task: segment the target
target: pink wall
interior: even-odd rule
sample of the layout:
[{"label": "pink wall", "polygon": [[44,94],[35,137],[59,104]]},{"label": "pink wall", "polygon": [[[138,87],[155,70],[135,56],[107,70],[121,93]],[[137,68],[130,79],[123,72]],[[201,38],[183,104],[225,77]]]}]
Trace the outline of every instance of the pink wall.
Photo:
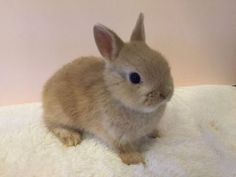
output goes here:
[{"label": "pink wall", "polygon": [[120,1],[110,0],[89,1],[83,0],[22,0],[0,1],[0,105],[14,104],[26,102],[39,101],[43,84],[54,71],[63,64],[68,62],[77,57],[83,55],[99,55],[94,42],[92,32],[92,27],[96,22],[100,22],[115,30],[123,39],[127,40],[133,27],[138,14],[141,10],[145,15],[145,21],[148,43],[154,48],[162,52],[168,59],[171,65],[176,85],[213,84],[236,84],[236,0],[183,0],[173,1],[163,0],[118,0]]}]

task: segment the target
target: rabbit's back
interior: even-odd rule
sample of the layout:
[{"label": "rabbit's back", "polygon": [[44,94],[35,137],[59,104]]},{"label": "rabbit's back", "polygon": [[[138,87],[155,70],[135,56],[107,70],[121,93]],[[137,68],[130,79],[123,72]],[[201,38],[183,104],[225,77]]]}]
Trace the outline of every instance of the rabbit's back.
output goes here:
[{"label": "rabbit's back", "polygon": [[[96,103],[93,101],[97,99],[97,93],[102,90],[105,91],[104,86],[103,73],[105,65],[104,61],[102,59],[95,57],[82,57],[71,62],[67,64],[57,71],[47,82],[44,87],[43,94],[43,100],[44,114],[45,122],[49,124],[54,124],[55,121],[58,124],[64,124],[65,121],[72,125],[79,121],[79,125],[83,128],[90,118],[93,111]],[[64,116],[68,118],[67,120],[64,120]],[[91,114],[87,114],[90,112]]]}]

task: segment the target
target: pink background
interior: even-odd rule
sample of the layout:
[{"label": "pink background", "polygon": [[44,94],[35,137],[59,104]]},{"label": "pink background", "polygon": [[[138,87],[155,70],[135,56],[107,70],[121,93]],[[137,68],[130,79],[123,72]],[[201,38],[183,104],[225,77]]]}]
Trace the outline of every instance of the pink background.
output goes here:
[{"label": "pink background", "polygon": [[145,14],[145,24],[148,44],[154,48],[162,52],[170,62],[176,85],[178,86],[202,84],[236,84],[236,0],[180,0],[176,1],[168,0],[98,0],[94,1],[78,0],[10,0],[8,1],[0,1],[0,96],[0,105],[16,104],[41,100],[40,99],[42,87],[45,82],[59,67],[77,57],[89,55],[99,55],[94,42],[92,31],[93,25],[98,22],[102,23],[109,27],[118,33],[124,40],[128,40],[130,34],[140,10]]}]

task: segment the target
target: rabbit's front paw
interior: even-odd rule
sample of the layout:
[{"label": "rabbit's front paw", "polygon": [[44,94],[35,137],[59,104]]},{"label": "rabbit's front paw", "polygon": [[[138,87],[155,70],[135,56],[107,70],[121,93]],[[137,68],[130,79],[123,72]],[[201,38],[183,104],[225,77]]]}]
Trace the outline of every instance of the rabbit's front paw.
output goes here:
[{"label": "rabbit's front paw", "polygon": [[138,164],[141,163],[145,164],[145,162],[144,158],[141,153],[137,152],[126,152],[124,153],[120,153],[119,155],[121,159],[123,162],[124,163],[128,165],[134,164]]},{"label": "rabbit's front paw", "polygon": [[51,130],[53,131],[52,132],[59,138],[61,142],[67,146],[75,146],[79,144],[82,140],[81,134],[79,132],[75,132],[75,131],[62,128],[55,128]]}]

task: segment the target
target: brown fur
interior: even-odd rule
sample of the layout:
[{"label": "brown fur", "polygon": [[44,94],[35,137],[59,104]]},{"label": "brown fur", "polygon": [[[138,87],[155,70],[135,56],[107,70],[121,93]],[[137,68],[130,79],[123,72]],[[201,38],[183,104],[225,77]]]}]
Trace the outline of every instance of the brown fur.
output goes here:
[{"label": "brown fur", "polygon": [[[124,43],[114,32],[101,25],[94,26],[94,33],[97,45],[101,53],[105,59],[94,57],[84,57],[77,59],[63,67],[50,78],[45,85],[43,93],[43,99],[44,119],[47,126],[63,143],[70,146],[79,144],[82,139],[81,137],[83,132],[88,132],[93,134],[100,138],[115,149],[119,154],[123,162],[127,164],[144,163],[144,159],[139,149],[134,143],[138,141],[144,136],[149,135],[157,136],[156,126],[165,109],[166,102],[171,98],[173,91],[173,83],[168,64],[162,55],[151,49],[146,45],[145,40],[143,21],[143,15],[141,14],[137,22],[129,43]],[[134,71],[140,73],[143,83],[135,85],[130,82],[127,77],[129,73]]]}]

